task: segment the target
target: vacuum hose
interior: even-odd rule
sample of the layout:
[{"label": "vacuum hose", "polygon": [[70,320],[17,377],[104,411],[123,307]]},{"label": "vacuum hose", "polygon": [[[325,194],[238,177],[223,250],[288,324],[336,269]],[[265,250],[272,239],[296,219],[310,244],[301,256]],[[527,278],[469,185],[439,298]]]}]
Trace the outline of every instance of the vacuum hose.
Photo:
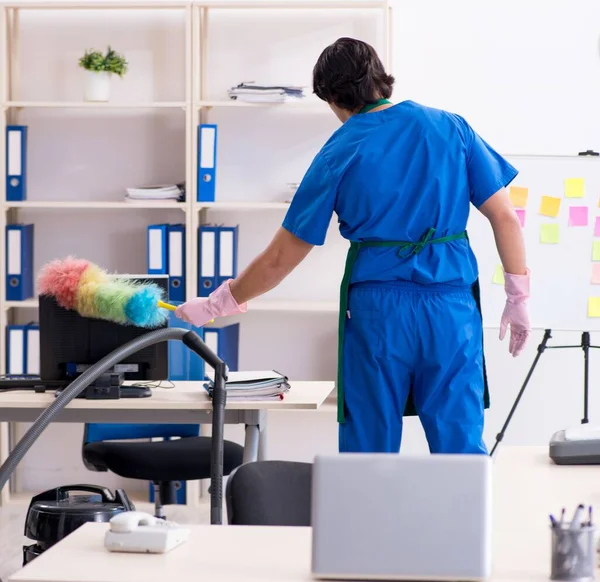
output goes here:
[{"label": "vacuum hose", "polygon": [[175,340],[183,341],[185,345],[200,356],[215,372],[213,403],[211,462],[211,524],[221,525],[222,521],[223,442],[225,400],[225,383],[227,376],[227,366],[206,345],[195,332],[179,328],[161,328],[134,339],[115,350],[90,367],[67,386],[55,400],[40,415],[12,451],[0,469],[0,492],[5,486],[16,467],[33,444],[52,421],[55,416],[96,379],[126,358],[139,351],[162,341]]}]

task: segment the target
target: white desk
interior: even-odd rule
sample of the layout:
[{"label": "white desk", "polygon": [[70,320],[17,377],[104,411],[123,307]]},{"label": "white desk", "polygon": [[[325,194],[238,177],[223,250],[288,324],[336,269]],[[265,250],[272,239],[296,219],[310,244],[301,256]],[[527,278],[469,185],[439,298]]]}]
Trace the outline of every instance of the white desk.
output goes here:
[{"label": "white desk", "polygon": [[[114,400],[99,400],[73,399],[64,410],[54,418],[53,422],[102,423],[147,423],[210,424],[212,420],[212,404],[201,382],[176,382],[173,388],[156,388],[152,390],[152,396],[147,398],[129,398]],[[225,424],[245,424],[244,462],[265,458],[266,414],[268,410],[317,410],[334,388],[334,382],[290,382],[290,389],[283,400],[227,402],[225,413]],[[54,392],[36,394],[32,391],[0,392],[0,422],[33,422],[54,399]],[[9,498],[7,485],[3,491],[0,505],[7,503]],[[0,464],[4,462],[8,452],[0,446]]]},{"label": "white desk", "polygon": [[[218,526],[193,526],[190,541],[169,553],[161,556],[112,554],[103,549],[103,537],[107,524],[87,524],[9,578],[9,582],[129,582],[140,580],[147,582],[196,582],[203,579],[212,582],[305,582],[310,580],[311,529],[305,528]],[[545,448],[500,447],[498,451],[494,467],[494,515],[493,582],[536,582],[549,580],[550,550],[549,512],[558,513],[564,505],[571,512],[579,502],[599,506],[600,496],[600,469],[595,467],[559,467],[551,464]]]}]

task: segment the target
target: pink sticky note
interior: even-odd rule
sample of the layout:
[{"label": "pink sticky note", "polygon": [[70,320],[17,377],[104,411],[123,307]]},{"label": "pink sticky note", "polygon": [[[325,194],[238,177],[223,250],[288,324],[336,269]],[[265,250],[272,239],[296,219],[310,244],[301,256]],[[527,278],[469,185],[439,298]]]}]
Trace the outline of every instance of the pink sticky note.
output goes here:
[{"label": "pink sticky note", "polygon": [[517,215],[520,222],[522,228],[526,227],[525,226],[526,209],[516,209],[515,211]]},{"label": "pink sticky note", "polygon": [[571,206],[569,209],[569,226],[574,226],[579,227],[588,225],[588,206]]},{"label": "pink sticky note", "polygon": [[600,237],[600,217],[596,217],[595,224],[594,232],[594,236],[599,237]]},{"label": "pink sticky note", "polygon": [[592,270],[591,283],[596,285],[600,285],[600,263],[593,263],[592,266]]}]

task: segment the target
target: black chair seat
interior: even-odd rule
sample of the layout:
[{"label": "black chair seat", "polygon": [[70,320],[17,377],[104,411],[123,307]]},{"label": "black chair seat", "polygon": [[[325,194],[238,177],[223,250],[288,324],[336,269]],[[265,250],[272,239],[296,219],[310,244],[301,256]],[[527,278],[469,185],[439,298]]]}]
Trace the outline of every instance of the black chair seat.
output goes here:
[{"label": "black chair seat", "polygon": [[312,463],[284,461],[260,461],[242,465],[234,471],[227,481],[226,496],[228,523],[234,525],[276,526],[311,526]]},{"label": "black chair seat", "polygon": [[[115,442],[107,441],[84,444],[83,453],[84,459],[98,470],[103,471],[109,470],[122,477],[156,482],[163,481],[181,481],[205,479],[210,478],[210,463],[211,437],[190,437],[170,441],[148,442]],[[230,441],[224,441],[224,460],[223,472],[226,476],[243,462],[243,447]]]}]

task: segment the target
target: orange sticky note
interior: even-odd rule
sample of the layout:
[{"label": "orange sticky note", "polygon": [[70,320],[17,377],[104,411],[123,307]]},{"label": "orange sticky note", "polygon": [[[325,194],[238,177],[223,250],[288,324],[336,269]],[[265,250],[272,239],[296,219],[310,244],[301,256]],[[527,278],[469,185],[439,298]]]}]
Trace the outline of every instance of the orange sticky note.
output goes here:
[{"label": "orange sticky note", "polygon": [[544,216],[552,217],[554,218],[558,216],[560,208],[561,200],[562,199],[554,197],[546,196],[542,196],[541,201],[539,213]]},{"label": "orange sticky note", "polygon": [[528,188],[524,187],[511,186],[509,192],[509,197],[514,207],[519,208],[524,208],[527,206],[528,198]]}]

